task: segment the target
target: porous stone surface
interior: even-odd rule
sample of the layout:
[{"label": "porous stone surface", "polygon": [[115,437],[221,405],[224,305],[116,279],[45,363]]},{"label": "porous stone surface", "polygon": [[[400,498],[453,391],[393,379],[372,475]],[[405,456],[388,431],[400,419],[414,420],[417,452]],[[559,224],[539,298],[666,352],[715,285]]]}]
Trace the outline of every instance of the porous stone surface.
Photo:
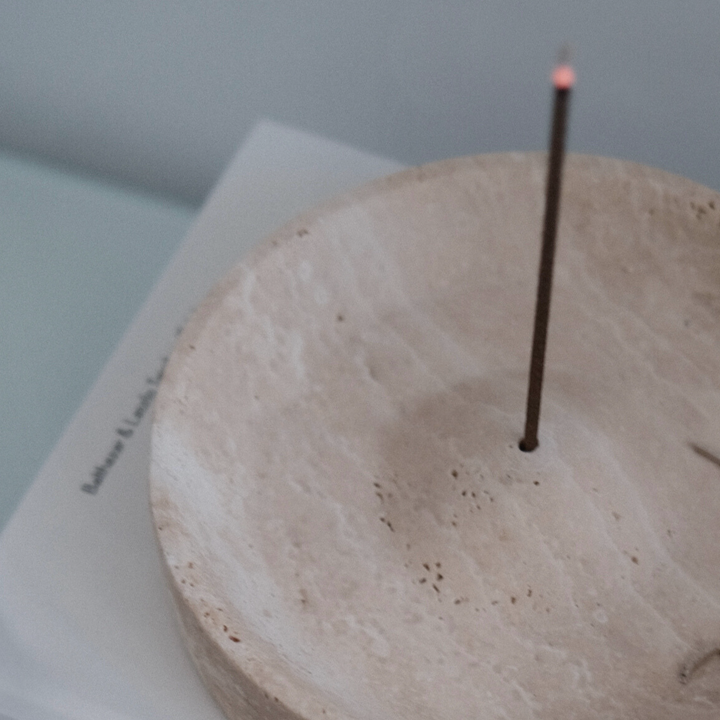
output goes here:
[{"label": "porous stone surface", "polygon": [[540,448],[529,454],[517,449],[523,426],[544,192],[544,155],[510,154],[453,160],[411,170],[370,185],[284,227],[230,273],[189,322],[168,365],[157,402],[152,445],[151,494],[156,530],[188,646],[206,683],[231,719],[308,719],[717,720],[720,716],[720,203],[718,194],[683,179],[627,162],[570,155],[566,169],[540,431]]}]

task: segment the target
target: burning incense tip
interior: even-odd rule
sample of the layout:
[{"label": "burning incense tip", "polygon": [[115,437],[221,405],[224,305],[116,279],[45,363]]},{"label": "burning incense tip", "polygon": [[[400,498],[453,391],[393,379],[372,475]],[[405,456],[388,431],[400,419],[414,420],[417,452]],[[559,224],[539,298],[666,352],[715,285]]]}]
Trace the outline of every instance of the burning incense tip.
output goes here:
[{"label": "burning incense tip", "polygon": [[561,90],[569,90],[574,85],[576,78],[573,68],[568,64],[562,64],[557,66],[556,66],[552,74],[552,82],[556,89]]}]

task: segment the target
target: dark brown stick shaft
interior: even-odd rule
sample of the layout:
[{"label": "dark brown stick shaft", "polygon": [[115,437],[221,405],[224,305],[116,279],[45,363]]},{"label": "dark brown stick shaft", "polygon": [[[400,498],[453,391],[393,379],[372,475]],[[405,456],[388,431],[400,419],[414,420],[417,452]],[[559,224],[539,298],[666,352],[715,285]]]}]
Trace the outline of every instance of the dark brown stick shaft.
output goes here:
[{"label": "dark brown stick shaft", "polygon": [[547,178],[545,211],[533,338],[529,377],[524,436],[520,443],[520,448],[527,452],[533,451],[538,445],[538,431],[544,370],[544,363],[550,308],[554,259],[560,200],[567,115],[570,93],[570,88],[555,88],[555,95]]}]

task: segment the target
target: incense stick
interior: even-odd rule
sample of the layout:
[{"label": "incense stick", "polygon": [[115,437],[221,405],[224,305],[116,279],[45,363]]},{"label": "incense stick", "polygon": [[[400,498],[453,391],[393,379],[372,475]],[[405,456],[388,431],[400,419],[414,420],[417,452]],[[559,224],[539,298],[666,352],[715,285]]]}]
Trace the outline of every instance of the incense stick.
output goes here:
[{"label": "incense stick", "polygon": [[522,451],[531,452],[538,446],[538,431],[544,370],[544,365],[551,296],[554,259],[560,200],[568,106],[575,75],[571,66],[565,62],[555,68],[552,77],[554,88],[554,105],[548,162],[545,210],[533,337],[526,411],[525,435],[518,445]]}]

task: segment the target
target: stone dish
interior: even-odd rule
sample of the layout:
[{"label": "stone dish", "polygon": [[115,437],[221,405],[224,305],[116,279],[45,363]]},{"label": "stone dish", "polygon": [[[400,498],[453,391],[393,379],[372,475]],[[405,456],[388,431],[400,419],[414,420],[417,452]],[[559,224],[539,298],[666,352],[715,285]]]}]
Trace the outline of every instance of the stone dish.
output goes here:
[{"label": "stone dish", "polygon": [[220,283],[186,326],[166,371],[156,406],[152,445],[151,498],[157,533],[185,640],[205,683],[230,719],[387,720],[510,718],[514,720],[718,720],[720,702],[720,195],[690,181],[639,165],[594,157],[569,156],[566,168],[538,450],[520,452],[544,196],[545,156],[538,154],[506,154],[445,161],[391,176],[336,200],[277,231]]}]

